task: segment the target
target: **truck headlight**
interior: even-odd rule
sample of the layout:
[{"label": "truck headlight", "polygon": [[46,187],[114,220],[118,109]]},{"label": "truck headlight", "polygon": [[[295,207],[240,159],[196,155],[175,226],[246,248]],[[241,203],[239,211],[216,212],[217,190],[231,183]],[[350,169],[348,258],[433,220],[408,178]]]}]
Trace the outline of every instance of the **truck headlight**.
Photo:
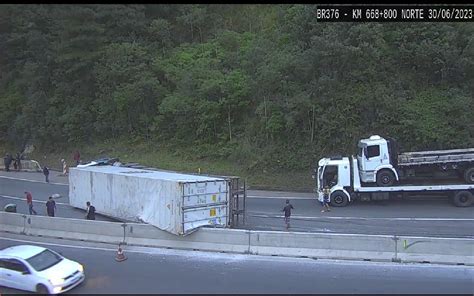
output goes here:
[{"label": "truck headlight", "polygon": [[50,281],[52,285],[56,286],[60,285],[64,283],[64,279],[60,278],[52,278],[48,280]]},{"label": "truck headlight", "polygon": [[85,272],[84,271],[83,265],[79,264],[79,268],[78,268],[81,273]]}]

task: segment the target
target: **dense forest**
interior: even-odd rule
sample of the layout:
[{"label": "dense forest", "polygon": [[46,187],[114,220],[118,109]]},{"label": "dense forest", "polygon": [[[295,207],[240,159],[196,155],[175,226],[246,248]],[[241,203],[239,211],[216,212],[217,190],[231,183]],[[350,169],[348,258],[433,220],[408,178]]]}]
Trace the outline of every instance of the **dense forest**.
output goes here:
[{"label": "dense forest", "polygon": [[396,138],[403,150],[437,149],[474,147],[474,23],[317,23],[314,5],[110,5],[0,5],[0,139],[22,149],[26,145],[65,147],[78,144],[92,145],[103,140],[123,139],[152,146],[158,143],[172,147],[190,149],[196,157],[221,158],[245,164],[249,170],[260,168],[295,170],[307,169],[320,157],[335,154],[354,153],[357,139],[374,134]]}]

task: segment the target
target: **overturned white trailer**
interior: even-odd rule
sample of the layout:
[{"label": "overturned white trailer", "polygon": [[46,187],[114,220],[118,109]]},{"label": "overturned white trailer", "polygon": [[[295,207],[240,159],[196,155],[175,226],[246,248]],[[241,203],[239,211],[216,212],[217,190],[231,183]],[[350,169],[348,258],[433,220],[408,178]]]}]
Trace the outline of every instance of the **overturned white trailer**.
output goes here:
[{"label": "overturned white trailer", "polygon": [[107,165],[103,166],[90,166],[78,168],[71,168],[69,174],[69,196],[70,204],[75,207],[85,209],[87,200],[95,207],[97,213],[126,220],[145,222],[165,231],[178,235],[185,235],[204,225],[226,226],[229,218],[228,205],[230,198],[229,184],[226,179],[213,177],[140,169]]}]

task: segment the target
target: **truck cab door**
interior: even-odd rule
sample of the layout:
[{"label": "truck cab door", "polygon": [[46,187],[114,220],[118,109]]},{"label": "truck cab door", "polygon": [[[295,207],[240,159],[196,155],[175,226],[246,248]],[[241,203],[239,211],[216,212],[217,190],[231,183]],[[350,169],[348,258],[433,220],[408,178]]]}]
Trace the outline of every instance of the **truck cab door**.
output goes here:
[{"label": "truck cab door", "polygon": [[373,145],[369,145],[363,148],[363,155],[361,165],[361,170],[367,172],[372,172],[376,170],[382,163],[383,165],[383,161],[381,153],[380,145],[377,144]]}]

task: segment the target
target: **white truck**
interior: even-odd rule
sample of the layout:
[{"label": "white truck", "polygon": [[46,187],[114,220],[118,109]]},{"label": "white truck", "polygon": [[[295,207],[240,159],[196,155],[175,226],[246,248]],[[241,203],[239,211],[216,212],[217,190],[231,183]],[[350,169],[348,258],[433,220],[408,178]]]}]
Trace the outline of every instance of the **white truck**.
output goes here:
[{"label": "white truck", "polygon": [[84,165],[81,167],[71,168],[69,174],[69,196],[70,204],[75,207],[85,209],[87,200],[95,207],[97,213],[129,221],[144,222],[176,235],[185,235],[204,225],[213,225],[219,227],[227,227],[229,214],[228,207],[230,190],[228,180],[221,178],[177,173],[108,165]]},{"label": "white truck", "polygon": [[[386,140],[379,136],[372,136],[367,139],[360,140],[358,144],[359,151],[357,157],[343,157],[323,158],[319,160],[316,174],[318,199],[322,199],[324,187],[329,187],[331,192],[330,197],[331,204],[335,206],[345,206],[354,199],[367,200],[376,200],[387,199],[391,196],[403,194],[436,194],[441,193],[451,195],[456,206],[465,207],[472,205],[474,201],[474,149],[465,149],[419,152],[411,152],[398,155],[395,140]],[[457,180],[448,178],[455,176]]]}]

